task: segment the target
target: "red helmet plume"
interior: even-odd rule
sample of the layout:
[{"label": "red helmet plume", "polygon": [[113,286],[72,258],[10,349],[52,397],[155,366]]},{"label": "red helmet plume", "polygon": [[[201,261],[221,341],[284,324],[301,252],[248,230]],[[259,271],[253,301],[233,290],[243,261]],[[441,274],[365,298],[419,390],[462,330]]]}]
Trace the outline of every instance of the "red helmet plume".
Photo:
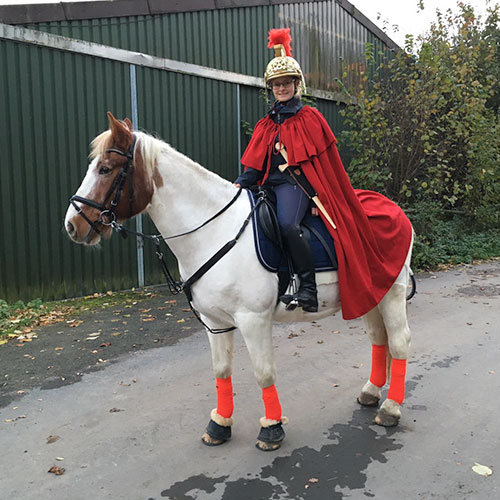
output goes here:
[{"label": "red helmet plume", "polygon": [[282,44],[284,48],[286,55],[291,57],[292,55],[291,43],[292,39],[290,33],[290,28],[283,28],[279,29],[271,29],[269,32],[269,39],[268,48],[272,48],[276,45]]}]

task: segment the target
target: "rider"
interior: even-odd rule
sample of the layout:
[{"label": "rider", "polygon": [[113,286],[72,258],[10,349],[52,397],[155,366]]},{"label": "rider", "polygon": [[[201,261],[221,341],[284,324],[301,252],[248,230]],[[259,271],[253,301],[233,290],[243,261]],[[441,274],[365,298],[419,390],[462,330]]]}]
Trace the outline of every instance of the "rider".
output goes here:
[{"label": "rider", "polygon": [[[287,39],[290,29],[285,30],[270,30],[270,47],[275,47],[276,55],[267,66],[265,77],[266,84],[272,89],[275,101],[267,117],[277,126],[274,142],[275,149],[269,152],[260,169],[250,166],[234,181],[237,187],[249,187],[258,183],[272,188],[276,196],[277,204],[277,217],[284,243],[291,257],[294,269],[297,273],[300,283],[296,298],[300,307],[309,312],[317,312],[318,306],[314,263],[309,240],[302,230],[300,225],[310,206],[309,198],[296,182],[295,178],[280,170],[279,166],[287,163],[275,146],[280,143],[279,131],[283,123],[301,111],[304,105],[299,98],[305,89],[305,81],[299,64],[286,51]],[[289,295],[280,297],[281,301],[288,303],[294,298]],[[245,154],[242,160],[244,165]]]},{"label": "rider", "polygon": [[[318,307],[314,265],[308,240],[300,229],[300,224],[310,205],[309,199],[286,170],[283,174],[278,167],[286,162],[311,185],[336,227],[330,224],[324,213],[320,214],[334,240],[339,267],[338,274],[340,297],[344,319],[353,319],[365,314],[379,303],[394,282],[403,267],[410,246],[412,231],[409,221],[395,204],[378,193],[353,189],[338,154],[335,137],[322,114],[316,109],[304,105],[299,98],[305,90],[305,80],[298,62],[291,57],[290,28],[269,31],[269,48],[274,48],[275,56],[266,67],[265,82],[271,88],[276,100],[270,112],[256,124],[249,144],[241,160],[246,169],[235,181],[235,186],[248,187],[257,184],[271,187],[276,194],[278,219],[300,283],[297,297],[298,303],[305,311],[317,311]],[[292,297],[284,296],[279,299],[288,302]],[[282,147],[287,153],[280,153]]]}]

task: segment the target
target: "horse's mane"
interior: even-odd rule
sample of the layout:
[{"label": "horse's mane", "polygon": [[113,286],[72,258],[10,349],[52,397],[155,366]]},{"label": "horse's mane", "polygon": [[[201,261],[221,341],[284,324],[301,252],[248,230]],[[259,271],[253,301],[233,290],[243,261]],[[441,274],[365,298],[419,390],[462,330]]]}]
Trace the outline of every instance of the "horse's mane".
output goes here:
[{"label": "horse's mane", "polygon": [[[140,152],[147,166],[154,166],[161,152],[163,152],[169,147],[166,143],[146,133],[136,131],[135,134],[137,138],[136,148],[140,148]],[[89,155],[90,159],[94,159],[99,156],[103,155],[111,146],[112,140],[111,132],[108,129],[96,137],[91,143],[91,150]]]},{"label": "horse's mane", "polygon": [[[223,180],[220,176],[203,167],[162,140],[144,132],[134,131],[137,138],[136,148],[140,148],[140,152],[146,166],[151,175],[161,154],[169,154],[175,157],[181,163],[189,164],[198,171],[198,175],[208,180],[217,178]],[[90,144],[91,150],[89,156],[90,159],[94,159],[99,156],[103,155],[111,146],[112,140],[111,132],[107,130],[98,135]]]}]

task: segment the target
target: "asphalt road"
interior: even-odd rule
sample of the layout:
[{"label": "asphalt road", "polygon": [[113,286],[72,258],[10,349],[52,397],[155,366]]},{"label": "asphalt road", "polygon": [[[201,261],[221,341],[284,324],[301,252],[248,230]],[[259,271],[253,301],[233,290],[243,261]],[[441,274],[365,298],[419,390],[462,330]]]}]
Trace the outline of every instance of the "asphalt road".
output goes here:
[{"label": "asphalt road", "polygon": [[[270,454],[258,451],[254,445],[263,408],[244,345],[239,338],[236,344],[234,375],[235,405],[233,439],[221,447],[207,448],[199,441],[216,401],[208,341],[196,323],[183,311],[184,303],[169,303],[170,297],[160,295],[139,307],[147,312],[114,309],[104,320],[97,314],[86,316],[78,327],[56,325],[39,329],[38,338],[26,346],[0,346],[0,403],[0,500],[100,500],[221,499],[225,500],[288,499],[500,499],[500,428],[498,424],[500,376],[500,260],[417,277],[418,292],[407,308],[413,334],[412,353],[408,366],[407,395],[399,427],[387,429],[372,424],[376,409],[359,408],[355,399],[369,372],[370,346],[360,320],[344,322],[338,316],[310,324],[275,325],[275,341],[278,370],[277,385],[284,412],[290,419],[283,448]],[[471,470],[476,462],[489,467],[494,473],[487,478]],[[66,469],[62,476],[47,472],[53,465]],[[96,322],[102,331],[96,340],[85,340],[96,333]]]}]

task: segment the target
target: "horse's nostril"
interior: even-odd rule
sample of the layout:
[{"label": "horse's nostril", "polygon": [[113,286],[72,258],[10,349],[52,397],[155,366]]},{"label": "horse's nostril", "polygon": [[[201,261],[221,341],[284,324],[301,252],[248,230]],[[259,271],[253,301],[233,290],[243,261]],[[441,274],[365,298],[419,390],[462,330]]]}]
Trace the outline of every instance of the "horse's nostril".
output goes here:
[{"label": "horse's nostril", "polygon": [[66,229],[68,233],[68,234],[72,235],[75,231],[75,229],[72,223],[68,221],[66,224]]}]

